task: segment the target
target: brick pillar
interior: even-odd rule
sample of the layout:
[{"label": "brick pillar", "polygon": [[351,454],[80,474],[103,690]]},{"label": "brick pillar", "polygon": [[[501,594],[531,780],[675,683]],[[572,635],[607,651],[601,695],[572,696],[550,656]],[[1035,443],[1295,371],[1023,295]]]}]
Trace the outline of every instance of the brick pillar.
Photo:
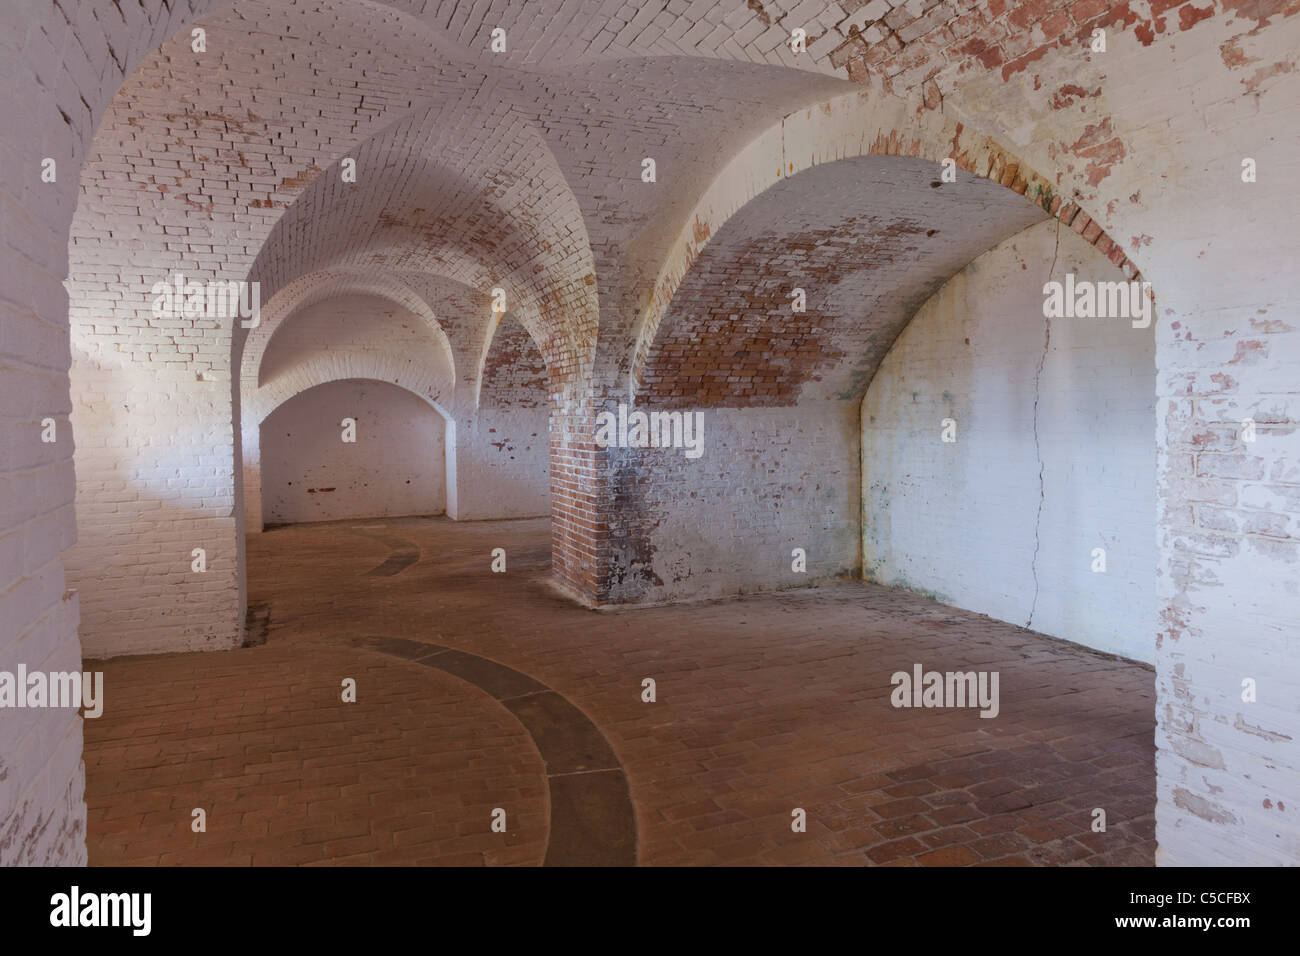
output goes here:
[{"label": "brick pillar", "polygon": [[1267,302],[1262,291],[1246,289],[1246,306],[1209,309],[1198,303],[1170,313],[1157,333],[1160,394],[1157,422],[1160,562],[1158,573],[1157,693],[1158,863],[1180,865],[1293,864],[1300,859],[1300,832],[1294,804],[1300,779],[1300,668],[1296,664],[1300,635],[1300,541],[1296,540],[1300,521],[1300,385],[1300,337],[1286,309],[1256,306],[1247,294]]},{"label": "brick pillar", "polygon": [[[177,272],[161,264],[138,272],[112,288],[98,280],[72,280],[72,392],[79,397],[71,418],[77,441],[77,542],[64,556],[69,584],[80,591],[82,647],[88,657],[184,650],[228,649],[237,646],[242,636],[242,504],[236,491],[238,409],[231,373],[232,329],[239,319],[153,315],[152,285]],[[230,279],[225,271],[190,269],[184,275],[196,283]],[[204,550],[206,571],[195,572],[193,550]]]},{"label": "brick pillar", "polygon": [[628,403],[628,398],[611,389],[592,391],[553,415],[551,430],[551,452],[553,571],[562,583],[585,602],[597,606],[634,602],[643,596],[649,584],[662,584],[654,575],[647,548],[654,520],[648,516],[641,486],[664,478],[653,475],[644,450],[597,446],[594,439],[597,414],[604,410],[615,411],[619,402]]},{"label": "brick pillar", "polygon": [[550,428],[550,462],[553,572],[562,585],[588,604],[599,604],[601,597],[599,558],[609,537],[604,479],[605,451],[595,446],[593,405],[590,394],[562,399],[553,411]]}]

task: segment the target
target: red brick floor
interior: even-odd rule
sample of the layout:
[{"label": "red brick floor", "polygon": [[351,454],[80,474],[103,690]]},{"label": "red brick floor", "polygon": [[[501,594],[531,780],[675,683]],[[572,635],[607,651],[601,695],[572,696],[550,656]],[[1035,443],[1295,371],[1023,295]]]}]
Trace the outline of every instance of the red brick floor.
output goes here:
[{"label": "red brick floor", "polygon": [[[1152,865],[1154,856],[1153,671],[908,594],[861,583],[692,605],[596,612],[574,607],[550,586],[547,520],[455,524],[445,519],[393,519],[284,528],[249,538],[249,601],[270,606],[268,643],[234,652],[125,658],[105,663],[106,714],[85,725],[91,863],[346,863],[538,864],[546,854],[550,810],[545,766],[533,738],[505,707],[473,683],[372,650],[349,646],[348,637],[368,635],[435,643],[504,664],[553,688],[584,712],[606,736],[626,772],[637,825],[637,858],[641,864],[1023,865],[1055,864]],[[982,720],[975,709],[894,709],[889,676],[917,663],[927,670],[1000,672],[1000,715]],[[419,561],[392,574],[367,574],[393,556],[397,539],[419,547]],[[488,818],[495,807],[507,809],[507,833],[491,833]],[[491,549],[507,549],[509,573],[490,573]],[[357,679],[358,703],[339,701],[342,678]],[[193,807],[207,809],[207,833],[190,832]],[[807,811],[807,833],[791,831],[792,809]],[[640,700],[645,676],[657,680],[657,702]],[[1091,832],[1094,807],[1106,811],[1107,832]]]}]

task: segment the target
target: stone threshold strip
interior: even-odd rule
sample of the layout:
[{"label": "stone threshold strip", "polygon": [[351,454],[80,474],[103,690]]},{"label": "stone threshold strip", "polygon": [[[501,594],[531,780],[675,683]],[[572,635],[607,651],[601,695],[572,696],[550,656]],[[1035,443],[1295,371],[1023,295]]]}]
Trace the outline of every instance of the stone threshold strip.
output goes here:
[{"label": "stone threshold strip", "polygon": [[477,655],[435,644],[388,636],[336,635],[350,647],[382,653],[420,665],[437,668],[478,687],[509,710],[527,730],[545,761],[550,797],[549,840],[543,866],[636,866],[636,825],[626,775],[611,745],[596,725],[563,695],[526,674]]}]

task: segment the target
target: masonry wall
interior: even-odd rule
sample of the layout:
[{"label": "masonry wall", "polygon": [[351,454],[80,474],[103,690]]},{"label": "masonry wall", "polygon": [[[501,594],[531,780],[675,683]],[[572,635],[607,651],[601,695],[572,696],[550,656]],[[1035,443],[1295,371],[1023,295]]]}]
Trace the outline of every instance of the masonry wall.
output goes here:
[{"label": "masonry wall", "polygon": [[[1294,865],[1300,858],[1300,819],[1294,795],[1300,783],[1300,631],[1296,610],[1300,592],[1300,335],[1295,264],[1300,247],[1287,197],[1300,171],[1300,156],[1284,132],[1300,125],[1300,4],[1229,4],[1182,6],[1123,26],[1137,8],[1117,5],[1107,16],[1112,39],[1107,52],[1085,64],[1066,54],[1074,33],[1062,33],[1059,52],[1023,43],[1006,55],[1023,57],[986,76],[969,72],[944,89],[943,109],[1019,148],[1025,163],[1072,170],[1079,201],[1134,256],[1156,292],[1157,600],[1157,863],[1161,865]],[[1258,423],[1254,442],[1244,439],[1246,418]],[[1259,173],[1244,177],[1246,159]],[[1253,700],[1242,685],[1255,680]]]},{"label": "masonry wall", "polygon": [[496,324],[483,364],[476,403],[468,393],[457,403],[458,419],[455,447],[456,507],[448,513],[459,520],[530,517],[550,514],[550,397],[547,369],[539,349],[523,325],[509,313]]},{"label": "masonry wall", "polygon": [[[1145,662],[1155,660],[1155,381],[1153,329],[1135,329],[1127,319],[1052,318],[1043,318],[1043,283],[1073,273],[1078,281],[1124,281],[1117,268],[1073,232],[1049,221],[1028,228],[978,258],[925,303],[886,356],[862,403],[863,509],[863,569],[868,580],[906,588],[1037,631]],[[956,422],[956,443],[940,440],[943,420]],[[1105,572],[1093,572],[1096,547],[1105,550]]]},{"label": "masonry wall", "polygon": [[[1158,285],[1163,318],[1157,331],[1159,404],[1157,422],[1160,551],[1157,578],[1160,628],[1157,639],[1158,746],[1157,863],[1180,865],[1297,865],[1300,853],[1300,644],[1300,323],[1295,268],[1300,242],[1289,227],[1290,205],[1279,199],[1300,174],[1300,156],[1286,139],[1243,129],[1218,108],[1209,140],[1240,153],[1248,141],[1252,159],[1270,170],[1268,182],[1241,183],[1239,155],[1198,168],[1197,178],[1206,179],[1227,168],[1232,185],[1193,218],[1179,221],[1175,238],[1160,255],[1198,265],[1166,271],[1176,280]],[[1300,125],[1300,76],[1292,73],[1270,90],[1268,118],[1279,130]],[[1211,188],[1189,176],[1183,189]],[[1234,104],[1260,101],[1237,94]],[[1257,422],[1252,442],[1245,421]]]},{"label": "masonry wall", "polygon": [[457,506],[448,514],[458,520],[474,520],[544,516],[550,512],[549,410],[542,406],[535,408],[483,408],[458,424],[455,433],[455,471],[457,487]]},{"label": "masonry wall", "polygon": [[[0,670],[15,674],[20,664],[32,671],[79,671],[82,653],[77,637],[79,602],[75,590],[69,589],[60,553],[75,541],[73,439],[69,421],[67,295],[60,280],[66,269],[66,245],[57,231],[70,215],[69,190],[15,176],[0,184],[7,219],[0,245],[0,487]],[[80,865],[86,862],[82,719],[74,709],[6,709],[0,717],[0,865]],[[5,128],[32,137],[29,147],[57,153],[71,147],[72,131],[61,123],[58,131],[32,129],[36,114],[27,112],[36,95],[30,74],[17,70],[7,80],[14,98]],[[10,57],[10,44],[22,44],[23,30],[12,32],[0,27],[0,48]]]},{"label": "masonry wall", "polygon": [[[355,518],[442,514],[446,507],[445,421],[425,400],[393,385],[374,382],[341,381],[324,384],[297,395],[272,412],[261,425],[260,444],[262,465],[261,488],[264,520],[267,525]],[[346,417],[355,420],[355,442],[344,442],[341,423]]]},{"label": "masonry wall", "polygon": [[[78,597],[68,589],[61,554],[76,538],[73,502],[75,487],[69,393],[68,296],[62,281],[68,274],[67,231],[77,199],[77,170],[93,125],[80,97],[102,106],[98,88],[112,84],[111,68],[96,56],[92,62],[78,49],[64,64],[61,53],[78,32],[52,5],[0,4],[0,53],[7,68],[2,145],[12,174],[0,182],[6,221],[0,240],[0,501],[0,670],[14,672],[20,663],[31,669],[77,669],[80,662]],[[75,712],[51,708],[8,711],[0,721],[0,865],[80,865],[86,863],[81,717]],[[129,45],[132,31],[147,35],[153,11],[132,10],[134,22],[99,26],[87,10],[86,32]],[[56,158],[60,175],[53,183],[40,181],[43,158]],[[55,419],[55,442],[42,442],[43,419]]]},{"label": "masonry wall", "polygon": [[[720,596],[804,585],[855,572],[858,565],[858,442],[855,407],[848,402],[818,402],[802,408],[708,409],[699,412],[703,423],[703,451],[699,459],[686,458],[683,449],[610,449],[615,464],[609,485],[619,522],[613,544],[619,572],[610,582],[613,601],[654,602]],[[794,548],[806,551],[806,572],[792,571]]]}]

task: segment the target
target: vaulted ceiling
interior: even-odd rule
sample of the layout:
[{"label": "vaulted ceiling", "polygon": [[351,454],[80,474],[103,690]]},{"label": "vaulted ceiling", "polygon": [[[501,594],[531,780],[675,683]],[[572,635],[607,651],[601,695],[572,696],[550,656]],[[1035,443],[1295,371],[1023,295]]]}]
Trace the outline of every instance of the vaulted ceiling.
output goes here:
[{"label": "vaulted ceiling", "polygon": [[[927,194],[922,169],[893,196],[883,165],[842,169],[757,201],[693,267],[660,332],[640,341],[648,302],[700,199],[739,152],[791,114],[853,91],[871,90],[873,110],[936,110],[966,84],[1017,98],[1029,80],[1084,135],[1046,144],[1063,173],[1082,186],[1097,187],[1128,154],[1098,92],[1060,80],[1078,45],[1079,82],[1098,72],[1082,44],[1094,27],[1134,31],[1144,45],[1173,29],[1165,18],[1085,2],[1064,10],[970,0],[725,0],[721,2],[564,0],[479,4],[458,0],[192,0],[205,36],[199,51],[188,27],[139,60],[99,127],[86,162],[71,244],[74,344],[103,368],[138,361],[142,337],[163,368],[222,377],[244,340],[149,315],[147,289],[158,278],[187,270],[259,282],[265,306],[310,276],[356,277],[405,285],[439,279],[478,301],[449,309],[425,302],[443,328],[460,325],[456,377],[476,380],[500,315],[478,305],[499,291],[546,361],[551,386],[584,378],[609,385],[631,370],[645,377],[649,401],[682,397],[664,378],[696,380],[699,401],[769,404],[812,394],[853,395],[922,292],[1032,216],[990,185]],[[710,386],[728,356],[698,344],[723,314],[743,316],[729,331],[774,354],[732,377],[725,395]],[[775,286],[821,267],[838,279],[810,292],[809,332],[762,311]],[[1012,164],[1002,185],[1034,181],[1034,203],[1047,207],[1049,185]],[[962,203],[997,210],[987,221],[964,217]],[[807,52],[795,53],[788,42],[795,28],[806,32]],[[801,350],[819,352],[812,367],[796,368]],[[789,261],[790,249],[805,248],[807,262]],[[827,349],[830,328],[849,333]],[[654,160],[654,182],[644,179],[645,160]]]}]

